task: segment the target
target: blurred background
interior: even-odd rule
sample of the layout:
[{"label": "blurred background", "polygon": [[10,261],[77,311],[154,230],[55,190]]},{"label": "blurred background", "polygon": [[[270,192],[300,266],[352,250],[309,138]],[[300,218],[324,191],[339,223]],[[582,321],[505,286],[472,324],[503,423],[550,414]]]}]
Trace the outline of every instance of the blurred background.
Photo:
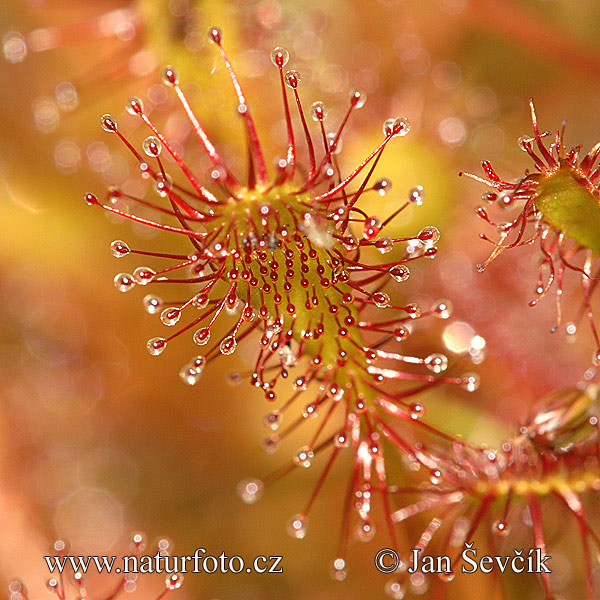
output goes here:
[{"label": "blurred background", "polygon": [[[276,74],[268,55],[275,44],[287,47],[302,78],[301,92],[306,105],[320,99],[330,107],[329,123],[339,122],[351,87],[361,87],[369,97],[345,136],[341,164],[349,171],[380,142],[382,121],[391,116],[409,117],[411,134],[389,146],[376,174],[394,181],[389,195],[367,199],[370,210],[389,215],[416,184],[425,187],[425,204],[407,210],[395,229],[404,236],[433,224],[443,233],[435,261],[419,261],[398,295],[426,305],[443,296],[456,307],[452,321],[422,324],[407,344],[417,356],[440,350],[483,377],[478,393],[438,389],[427,397],[428,418],[474,441],[493,445],[516,429],[537,399],[551,391],[578,383],[589,366],[593,347],[584,326],[576,337],[549,333],[556,315],[552,294],[535,308],[527,307],[537,283],[536,252],[530,247],[507,252],[481,275],[474,268],[492,249],[477,235],[487,227],[473,213],[485,189],[456,175],[461,170],[480,173],[480,160],[487,159],[509,180],[533,168],[516,139],[531,132],[528,98],[534,96],[542,130],[556,130],[567,116],[566,145],[582,144],[585,153],[600,137],[594,118],[600,93],[600,4],[595,0],[432,0],[195,2],[191,0],[152,1],[5,0],[0,8],[3,59],[0,63],[0,370],[0,581],[22,578],[32,598],[45,597],[47,573],[42,557],[56,538],[68,539],[74,554],[121,554],[132,531],[145,531],[151,543],[166,536],[180,555],[202,546],[211,554],[284,555],[282,575],[188,575],[178,597],[237,599],[380,598],[387,578],[374,570],[371,559],[386,539],[352,544],[347,581],[335,583],[327,573],[335,554],[349,464],[335,468],[314,511],[306,540],[294,540],[285,533],[285,521],[305,505],[319,472],[294,472],[267,490],[261,502],[245,507],[234,492],[239,479],[270,473],[306,441],[302,433],[270,457],[260,449],[266,405],[263,396],[245,384],[231,388],[229,373],[250,368],[251,344],[206,370],[200,387],[183,386],[177,372],[193,351],[191,339],[182,340],[158,359],[145,350],[146,339],[163,333],[159,320],[143,312],[141,289],[122,296],[111,283],[114,275],[139,263],[116,264],[108,249],[112,239],[124,239],[137,247],[173,249],[168,240],[87,207],[81,198],[86,191],[102,196],[108,184],[126,184],[144,194],[132,161],[114,139],[100,130],[99,116],[111,112],[134,140],[146,136],[123,108],[128,96],[138,95],[192,163],[202,155],[158,73],[165,64],[176,64],[189,95],[212,136],[232,164],[243,167],[243,144],[230,83],[205,35],[209,25],[221,27],[270,154],[282,153],[286,142]],[[557,551],[555,589],[562,598],[582,598],[578,536],[566,528]],[[449,598],[503,598],[502,585],[495,578],[459,577],[447,588]],[[510,598],[542,598],[536,578],[523,577]],[[473,368],[466,357],[474,333],[485,338],[485,361]],[[114,580],[91,576],[88,589],[94,599],[114,585]],[[161,578],[148,577],[138,594],[155,598],[162,588]],[[424,524],[416,520],[405,531],[408,545],[417,541]],[[566,294],[566,322],[576,316],[580,302]],[[575,276],[565,287],[578,287]]]}]

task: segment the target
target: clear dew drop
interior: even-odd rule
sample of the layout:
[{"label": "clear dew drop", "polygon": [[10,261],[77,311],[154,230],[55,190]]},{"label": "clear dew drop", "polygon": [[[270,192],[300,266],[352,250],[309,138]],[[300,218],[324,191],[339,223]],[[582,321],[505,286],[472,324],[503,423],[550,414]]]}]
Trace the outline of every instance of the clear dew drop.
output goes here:
[{"label": "clear dew drop", "polygon": [[[191,277],[203,277],[207,274],[206,267],[206,263],[200,262],[196,256],[190,256],[189,258],[195,262],[189,266],[188,271]],[[200,294],[195,295],[198,296],[202,296],[201,292]],[[192,300],[193,304],[195,296]]]},{"label": "clear dew drop", "polygon": [[231,305],[228,301],[225,306],[225,310],[229,315],[233,315],[236,314],[239,310],[242,304],[240,300],[236,297],[234,302]]},{"label": "clear dew drop", "polygon": [[161,77],[165,85],[171,86],[178,85],[179,78],[177,70],[175,67],[169,65],[164,68],[161,73]]},{"label": "clear dew drop", "polygon": [[424,416],[426,412],[426,408],[422,402],[415,402],[409,405],[409,413],[410,417],[414,420],[418,420]]},{"label": "clear dew drop", "polygon": [[129,99],[126,104],[126,109],[129,114],[134,116],[143,113],[144,107],[142,100],[139,97],[135,96]]},{"label": "clear dew drop", "polygon": [[301,81],[301,76],[296,70],[291,70],[286,73],[284,77],[286,85],[292,89],[296,89]]},{"label": "clear dew drop", "polygon": [[324,121],[327,117],[328,112],[323,102],[317,101],[312,104],[310,111],[313,119],[315,122]]},{"label": "clear dew drop", "polygon": [[394,331],[394,336],[396,341],[401,342],[405,340],[409,337],[410,333],[409,329],[403,326],[398,326]]},{"label": "clear dew drop", "polygon": [[469,392],[474,392],[479,388],[480,382],[480,376],[475,373],[467,373],[462,375],[461,380],[461,385],[460,383],[461,388]]},{"label": "clear dew drop", "polygon": [[341,449],[350,447],[351,440],[349,435],[345,432],[341,432],[336,435],[334,439],[334,444],[336,448]]},{"label": "clear dew drop", "polygon": [[167,345],[167,339],[159,337],[155,337],[148,341],[146,346],[148,351],[151,355],[156,356],[160,355],[165,349]]},{"label": "clear dew drop", "polygon": [[156,275],[155,271],[149,267],[141,266],[134,269],[133,276],[137,284],[142,285],[146,285],[152,281]]},{"label": "clear dew drop", "polygon": [[568,341],[572,342],[577,333],[577,324],[573,322],[568,322],[565,326],[565,332],[568,337],[567,340]]},{"label": "clear dew drop", "polygon": [[391,118],[386,120],[383,125],[383,132],[386,137],[402,137],[408,134],[411,128],[410,123],[406,117],[402,117],[400,118]]},{"label": "clear dew drop", "polygon": [[427,226],[421,230],[417,236],[420,241],[430,245],[436,244],[440,238],[440,232],[436,227],[432,226]]},{"label": "clear dew drop", "polygon": [[264,485],[262,481],[258,479],[247,479],[239,482],[236,488],[238,494],[244,503],[249,504],[253,504],[259,500],[264,490]]},{"label": "clear dew drop", "polygon": [[387,194],[392,188],[392,181],[388,178],[383,177],[377,180],[373,183],[373,188],[379,195],[383,196]]},{"label": "clear dew drop", "polygon": [[375,216],[372,216],[365,219],[365,222],[363,228],[363,238],[370,241],[374,240],[378,236],[381,229],[381,221],[379,217]]},{"label": "clear dew drop", "polygon": [[403,582],[396,580],[391,580],[386,583],[385,587],[385,591],[386,595],[394,600],[404,600],[406,593],[406,586]]},{"label": "clear dew drop", "polygon": [[153,157],[157,157],[161,154],[162,150],[162,144],[159,138],[155,136],[149,136],[143,141],[142,146],[143,150],[147,156]]},{"label": "clear dew drop", "polygon": [[354,535],[357,540],[365,543],[371,541],[375,535],[376,531],[375,526],[368,520],[364,520],[358,523],[354,531]]},{"label": "clear dew drop", "polygon": [[448,358],[444,354],[438,353],[433,353],[425,358],[425,364],[428,369],[434,373],[438,374],[446,370],[448,366]]},{"label": "clear dew drop", "polygon": [[286,66],[289,60],[289,53],[287,49],[280,46],[276,46],[271,52],[270,56],[273,64],[279,68],[282,68]]},{"label": "clear dew drop", "polygon": [[357,238],[353,235],[348,235],[348,236],[343,237],[342,242],[344,246],[347,251],[352,251],[356,250],[359,246],[359,242]]},{"label": "clear dew drop", "polygon": [[443,299],[436,302],[433,306],[431,310],[433,316],[443,320],[448,319],[451,315],[453,311],[453,307],[452,303],[448,300]]},{"label": "clear dew drop", "polygon": [[389,269],[389,273],[394,280],[400,283],[408,280],[410,276],[410,272],[409,268],[405,265],[395,265]]},{"label": "clear dew drop", "polygon": [[237,347],[237,342],[234,336],[228,336],[222,340],[219,347],[220,351],[223,355],[230,355],[234,353]]},{"label": "clear dew drop", "polygon": [[218,45],[221,44],[223,36],[222,31],[220,28],[216,27],[211,27],[208,32],[209,40]]},{"label": "clear dew drop", "polygon": [[95,205],[99,205],[98,197],[91,193],[87,193],[85,194],[84,195],[84,201],[85,201],[87,205],[91,206]]},{"label": "clear dew drop", "polygon": [[373,294],[372,299],[375,305],[379,308],[386,308],[390,306],[391,301],[389,296],[385,293],[381,292],[376,292],[378,293]]},{"label": "clear dew drop", "polygon": [[184,383],[191,386],[197,384],[200,380],[206,364],[206,358],[203,356],[198,356],[182,367],[179,374]]},{"label": "clear dew drop", "polygon": [[287,524],[286,529],[289,535],[297,539],[303,539],[306,535],[308,520],[305,514],[296,514],[289,519]]},{"label": "clear dew drop", "polygon": [[359,109],[365,105],[367,97],[366,93],[362,90],[354,88],[350,91],[349,96],[349,100],[351,104],[354,108]]},{"label": "clear dew drop", "polygon": [[165,580],[165,585],[166,589],[172,591],[178,589],[182,586],[184,578],[182,574],[176,573],[167,576]]},{"label": "clear dew drop", "polygon": [[111,133],[116,132],[118,127],[116,119],[112,115],[108,114],[104,114],[101,118],[101,125],[104,131]]},{"label": "clear dew drop", "polygon": [[192,304],[195,308],[200,310],[205,308],[208,304],[209,302],[209,298],[207,294],[203,293],[199,293],[192,299]]},{"label": "clear dew drop", "polygon": [[265,427],[274,431],[278,429],[280,426],[282,418],[282,413],[278,410],[274,410],[266,415],[263,419],[263,424]]},{"label": "clear dew drop", "polygon": [[304,419],[317,417],[318,415],[318,406],[315,402],[311,402],[306,405],[303,411],[302,415]]},{"label": "clear dew drop", "polygon": [[406,304],[405,311],[409,314],[410,318],[415,319],[420,318],[422,314],[422,310],[420,306],[416,303],[412,303],[407,305]]},{"label": "clear dew drop", "polygon": [[168,174],[163,175],[159,173],[154,181],[153,186],[154,190],[162,197],[168,196],[169,191],[172,187],[172,177]]},{"label": "clear dew drop", "polygon": [[193,335],[193,339],[194,343],[200,346],[206,345],[209,341],[211,336],[211,332],[208,327],[204,327],[199,329],[195,331]]},{"label": "clear dew drop", "polygon": [[143,306],[147,313],[152,314],[157,314],[161,310],[163,306],[163,302],[162,298],[156,295],[152,294],[147,294],[143,299]]},{"label": "clear dew drop", "polygon": [[245,306],[242,312],[242,317],[245,322],[252,322],[256,318],[256,314],[254,310],[251,306],[247,305],[248,306]]},{"label": "clear dew drop", "polygon": [[138,532],[131,535],[130,545],[130,549],[140,552],[146,549],[146,542],[144,534]]},{"label": "clear dew drop", "polygon": [[296,466],[304,468],[309,468],[311,465],[314,457],[314,453],[312,449],[308,446],[303,446],[296,452],[293,458],[293,461]]},{"label": "clear dew drop", "polygon": [[119,273],[114,277],[113,281],[115,286],[119,291],[124,293],[130,291],[134,287],[136,282],[131,274],[125,273]]},{"label": "clear dew drop", "polygon": [[422,206],[425,196],[424,188],[420,185],[417,185],[410,190],[408,194],[408,199],[409,203],[418,206]]},{"label": "clear dew drop", "polygon": [[178,308],[171,307],[164,309],[161,313],[160,318],[163,324],[167,326],[173,326],[177,324],[181,317],[181,310]]},{"label": "clear dew drop", "polygon": [[339,557],[332,561],[329,571],[330,576],[336,581],[341,581],[345,580],[347,576],[346,562],[343,558]]},{"label": "clear dew drop", "polygon": [[492,525],[492,533],[499,537],[505,537],[509,534],[511,530],[511,526],[507,521],[503,520],[495,520]]},{"label": "clear dew drop", "polygon": [[123,257],[130,253],[130,248],[126,242],[120,240],[116,240],[111,243],[110,248],[111,252],[115,258],[119,258]]},{"label": "clear dew drop", "polygon": [[430,475],[429,479],[432,484],[434,485],[438,485],[442,482],[443,472],[438,469],[431,469],[430,471]]},{"label": "clear dew drop", "polygon": [[392,251],[394,246],[394,243],[392,239],[386,236],[384,236],[377,239],[374,245],[381,254],[386,254]]}]

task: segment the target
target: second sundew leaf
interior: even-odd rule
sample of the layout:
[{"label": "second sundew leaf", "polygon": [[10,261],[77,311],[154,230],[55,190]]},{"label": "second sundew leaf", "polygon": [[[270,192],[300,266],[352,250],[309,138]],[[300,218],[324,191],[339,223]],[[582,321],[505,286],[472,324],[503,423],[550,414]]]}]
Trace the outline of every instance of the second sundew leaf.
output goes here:
[{"label": "second sundew leaf", "polygon": [[[597,292],[597,278],[600,273],[600,190],[598,186],[600,149],[600,143],[596,145],[581,159],[581,144],[568,149],[564,144],[565,125],[551,137],[551,143],[547,145],[544,139],[550,134],[540,132],[533,99],[529,99],[534,136],[521,136],[518,144],[534,163],[535,170],[527,170],[521,179],[514,181],[503,180],[487,160],[482,161],[485,178],[468,173],[461,173],[494,189],[483,194],[482,199],[486,202],[507,208],[513,205],[521,205],[520,211],[512,221],[494,222],[484,206],[477,207],[477,215],[496,229],[498,236],[491,255],[477,267],[480,273],[505,250],[520,247],[531,247],[535,241],[542,255],[540,262],[536,294],[529,304],[534,307],[552,288],[556,289],[557,307],[557,319],[551,331],[557,331],[562,322],[564,284],[570,279],[563,276],[568,271],[578,274],[588,323],[597,348],[591,356],[594,366],[600,365],[600,336],[595,322],[592,295]],[[569,323],[566,330],[569,335],[574,332],[575,323]],[[481,238],[489,242],[493,241],[482,233]]]},{"label": "second sundew leaf", "polygon": [[600,255],[600,205],[597,196],[593,195],[587,188],[584,180],[571,167],[563,167],[554,174],[541,180],[538,185],[534,204],[548,222],[581,245],[593,251],[595,255]]}]

